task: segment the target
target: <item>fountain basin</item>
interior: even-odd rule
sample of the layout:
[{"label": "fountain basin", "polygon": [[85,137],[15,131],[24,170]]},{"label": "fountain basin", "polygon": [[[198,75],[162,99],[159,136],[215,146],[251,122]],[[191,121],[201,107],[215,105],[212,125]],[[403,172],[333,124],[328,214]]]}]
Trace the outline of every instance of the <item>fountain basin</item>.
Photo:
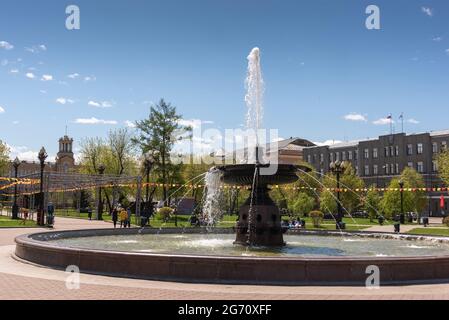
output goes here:
[{"label": "fountain basin", "polygon": [[[289,245],[277,248],[258,248],[250,252],[246,247],[232,245],[233,229],[216,230],[211,234],[202,229],[186,229],[184,234],[179,234],[179,229],[148,229],[140,233],[138,229],[123,230],[87,230],[43,233],[16,237],[16,257],[44,266],[64,269],[70,265],[77,265],[82,272],[135,278],[189,282],[300,285],[357,285],[364,286],[368,276],[366,272],[368,266],[375,265],[380,269],[381,285],[403,282],[424,282],[445,281],[449,279],[449,239],[407,236],[408,240],[395,239],[395,235],[355,234],[346,233],[345,238],[338,237],[322,238],[328,245],[323,247],[317,246],[318,254],[305,245],[295,245],[295,239],[300,242],[316,243],[317,233],[310,232],[287,236]],[[349,243],[361,241],[386,241],[394,245],[418,247],[429,247],[429,254],[419,255],[414,253],[415,248],[401,250],[409,256],[373,256],[347,255],[341,243],[329,249],[329,246],[338,239]],[[125,246],[134,243],[143,243],[145,248],[145,237],[151,237],[160,244],[166,243],[162,237],[177,239],[184,237],[193,242],[198,251],[183,250],[182,246],[178,246],[178,250],[170,249],[168,245],[165,250],[149,252],[141,251],[141,246],[136,246],[136,250],[130,250]],[[217,240],[226,242],[227,251],[221,249]],[[111,237],[127,245],[110,244]],[[295,246],[299,248],[297,254],[287,253]],[[232,254],[228,251],[238,250],[239,254]],[[207,249],[219,247],[218,252]],[[378,247],[383,252],[379,242],[374,248]],[[363,242],[356,245],[363,248]],[[206,244],[198,244],[205,239]],[[177,246],[176,239],[173,246]],[[208,239],[213,241],[207,244]]]}]

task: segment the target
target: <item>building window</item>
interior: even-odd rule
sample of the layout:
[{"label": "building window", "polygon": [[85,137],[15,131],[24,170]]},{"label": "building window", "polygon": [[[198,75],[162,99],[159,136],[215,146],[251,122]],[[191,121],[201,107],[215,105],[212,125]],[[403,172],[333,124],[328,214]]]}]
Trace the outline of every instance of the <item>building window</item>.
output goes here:
[{"label": "building window", "polygon": [[376,159],[378,158],[378,150],[379,149],[375,148],[373,150],[373,158]]},{"label": "building window", "polygon": [[435,153],[433,154],[438,153],[438,144],[434,142],[432,145],[432,152]]},{"label": "building window", "polygon": [[367,176],[369,176],[369,165],[365,165],[364,175]]},{"label": "building window", "polygon": [[390,156],[393,157],[394,155],[394,147],[392,146],[390,146]]},{"label": "building window", "polygon": [[312,160],[311,155],[308,155],[307,157],[307,161],[308,163],[312,163]]},{"label": "building window", "polygon": [[417,165],[417,171],[420,173],[424,173],[424,163],[422,162],[418,162]]},{"label": "building window", "polygon": [[393,175],[394,173],[394,165],[392,164],[390,164],[390,174]]},{"label": "building window", "polygon": [[395,146],[395,155],[398,156],[399,156],[399,146]]},{"label": "building window", "polygon": [[388,175],[389,173],[389,165],[388,164],[384,167],[385,169],[385,174]]},{"label": "building window", "polygon": [[424,144],[421,143],[417,144],[417,154],[423,154],[423,145]]},{"label": "building window", "polygon": [[438,165],[437,161],[432,161],[432,171],[434,172],[438,172]]},{"label": "building window", "polygon": [[413,168],[414,166],[413,162],[408,162],[407,166],[410,168]]},{"label": "building window", "polygon": [[442,141],[441,146],[441,150],[443,151],[447,149],[447,142],[446,141]]},{"label": "building window", "polygon": [[365,159],[369,159],[369,149],[364,149],[364,157]]},{"label": "building window", "polygon": [[329,155],[330,162],[333,162],[334,160],[334,155],[335,154],[331,153]]},{"label": "building window", "polygon": [[395,164],[396,168],[396,174],[400,174],[399,164],[397,163]]},{"label": "building window", "polygon": [[358,150],[355,150],[354,153],[354,160],[358,160]]},{"label": "building window", "polygon": [[378,165],[374,165],[373,168],[373,173],[374,175],[378,175]]},{"label": "building window", "polygon": [[353,153],[354,152],[350,151],[348,153],[348,159],[351,160],[353,159]]},{"label": "building window", "polygon": [[384,151],[385,157],[389,157],[389,148],[387,147],[385,147]]},{"label": "building window", "polygon": [[356,175],[359,175],[359,167],[357,166],[355,167],[356,173]]},{"label": "building window", "polygon": [[408,144],[407,147],[407,155],[412,155],[413,153],[413,146],[412,144]]},{"label": "building window", "polygon": [[336,161],[340,161],[340,152],[337,152],[336,155]]},{"label": "building window", "polygon": [[320,154],[320,162],[323,163],[324,163],[324,154]]}]

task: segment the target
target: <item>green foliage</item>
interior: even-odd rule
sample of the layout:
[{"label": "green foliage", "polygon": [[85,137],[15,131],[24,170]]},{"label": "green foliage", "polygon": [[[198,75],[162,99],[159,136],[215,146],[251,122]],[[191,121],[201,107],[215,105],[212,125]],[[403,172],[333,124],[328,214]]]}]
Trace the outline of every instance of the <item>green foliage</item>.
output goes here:
[{"label": "green foliage", "polygon": [[320,196],[320,210],[324,212],[333,214],[337,212],[337,209],[336,196],[334,195],[329,191],[325,190],[324,192],[323,190]]},{"label": "green foliage", "polygon": [[[340,177],[340,188],[348,191],[340,193],[342,205],[350,214],[358,209],[359,209],[362,204],[361,198],[358,192],[352,192],[351,190],[361,189],[365,187],[364,181],[356,175],[356,172],[350,163],[347,163],[347,165]],[[325,187],[333,189],[337,188],[337,184],[336,177],[331,173],[329,173],[323,177],[323,183]],[[334,212],[336,212],[336,205],[331,209],[331,203],[329,195],[328,196],[329,191],[323,191],[324,195],[322,193],[320,201],[321,202],[324,200],[328,208]],[[334,196],[337,197],[337,192],[334,192]],[[334,197],[333,199],[334,203],[336,201]],[[324,210],[321,205],[322,210]]]},{"label": "green foliage", "polygon": [[[406,168],[403,172],[400,178],[396,178],[392,180],[389,186],[389,190],[385,192],[381,202],[381,207],[386,217],[390,218],[397,214],[401,214],[401,194],[399,181],[400,183],[401,178],[404,184],[404,189],[415,188],[423,188],[425,185],[422,176],[413,169],[411,168]],[[404,212],[421,212],[424,208],[426,203],[425,194],[423,191],[412,191],[404,190],[403,195],[403,200]]]},{"label": "green foliage", "polygon": [[156,218],[165,222],[168,222],[170,219],[173,212],[173,209],[168,207],[164,207],[159,209],[156,215]]},{"label": "green foliage", "polygon": [[7,168],[8,170],[9,155],[10,150],[6,144],[0,140],[0,175],[2,175],[6,174]]},{"label": "green foliage", "polygon": [[375,219],[376,219],[381,210],[380,206],[382,198],[381,198],[380,194],[376,191],[374,186],[372,186],[367,193],[365,198],[364,205],[365,209],[368,213],[371,222]]},{"label": "green foliage", "polygon": [[438,169],[439,175],[446,185],[449,185],[449,150],[444,150],[437,158]]},{"label": "green foliage", "polygon": [[[168,203],[169,191],[165,184],[169,184],[182,183],[182,164],[174,161],[171,153],[175,143],[181,140],[190,138],[191,127],[181,125],[179,121],[183,119],[176,111],[175,107],[161,99],[159,103],[151,107],[149,117],[146,119],[136,122],[136,128],[138,133],[137,137],[132,139],[133,143],[140,148],[143,154],[149,152],[153,154],[155,164],[153,170],[157,178],[157,182],[164,184],[162,198]],[[178,159],[176,155],[174,159]]]},{"label": "green foliage", "polygon": [[299,214],[303,216],[307,215],[309,212],[313,210],[316,204],[315,198],[314,198],[310,196],[306,193],[302,192],[297,196],[296,200],[293,205],[293,213]]},{"label": "green foliage", "polygon": [[316,228],[320,228],[324,218],[324,214],[320,211],[311,211],[309,214],[309,216],[312,220],[313,226]]}]

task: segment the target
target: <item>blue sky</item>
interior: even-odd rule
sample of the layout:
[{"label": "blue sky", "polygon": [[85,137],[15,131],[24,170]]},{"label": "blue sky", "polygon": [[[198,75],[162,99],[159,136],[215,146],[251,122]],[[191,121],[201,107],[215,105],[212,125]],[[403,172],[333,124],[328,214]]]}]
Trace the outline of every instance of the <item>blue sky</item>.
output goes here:
[{"label": "blue sky", "polygon": [[[162,97],[174,104],[185,119],[200,119],[219,129],[239,127],[244,121],[246,107],[244,102],[247,55],[254,46],[261,47],[264,78],[266,83],[264,125],[268,128],[278,128],[282,137],[299,136],[315,141],[360,139],[388,133],[389,125],[374,124],[391,113],[395,119],[404,111],[408,133],[449,128],[449,4],[446,0],[434,1],[396,0],[382,1],[329,0],[307,1],[229,0],[149,1],[138,0],[40,1],[2,0],[0,4],[0,138],[12,146],[14,154],[28,159],[44,144],[52,156],[57,152],[57,139],[64,134],[66,124],[69,134],[77,141],[88,136],[105,136],[108,131],[147,116],[150,102],[156,102]],[[69,31],[65,28],[65,7],[71,4],[79,5],[81,12],[81,30]],[[378,5],[381,11],[381,30],[366,30],[365,25],[365,8],[370,4]]]}]

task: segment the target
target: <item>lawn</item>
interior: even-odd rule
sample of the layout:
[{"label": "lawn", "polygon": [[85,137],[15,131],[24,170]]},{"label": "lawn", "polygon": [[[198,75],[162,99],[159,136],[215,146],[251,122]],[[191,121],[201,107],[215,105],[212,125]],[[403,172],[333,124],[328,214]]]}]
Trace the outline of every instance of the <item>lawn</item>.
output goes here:
[{"label": "lawn", "polygon": [[411,231],[407,232],[409,234],[416,235],[420,235],[439,236],[449,236],[449,228],[445,228],[420,228],[412,229]]},{"label": "lawn", "polygon": [[37,227],[36,222],[29,220],[26,221],[26,224],[23,224],[23,220],[14,220],[9,217],[4,216],[0,216],[0,228],[14,228],[21,227],[19,228],[32,227]]}]

